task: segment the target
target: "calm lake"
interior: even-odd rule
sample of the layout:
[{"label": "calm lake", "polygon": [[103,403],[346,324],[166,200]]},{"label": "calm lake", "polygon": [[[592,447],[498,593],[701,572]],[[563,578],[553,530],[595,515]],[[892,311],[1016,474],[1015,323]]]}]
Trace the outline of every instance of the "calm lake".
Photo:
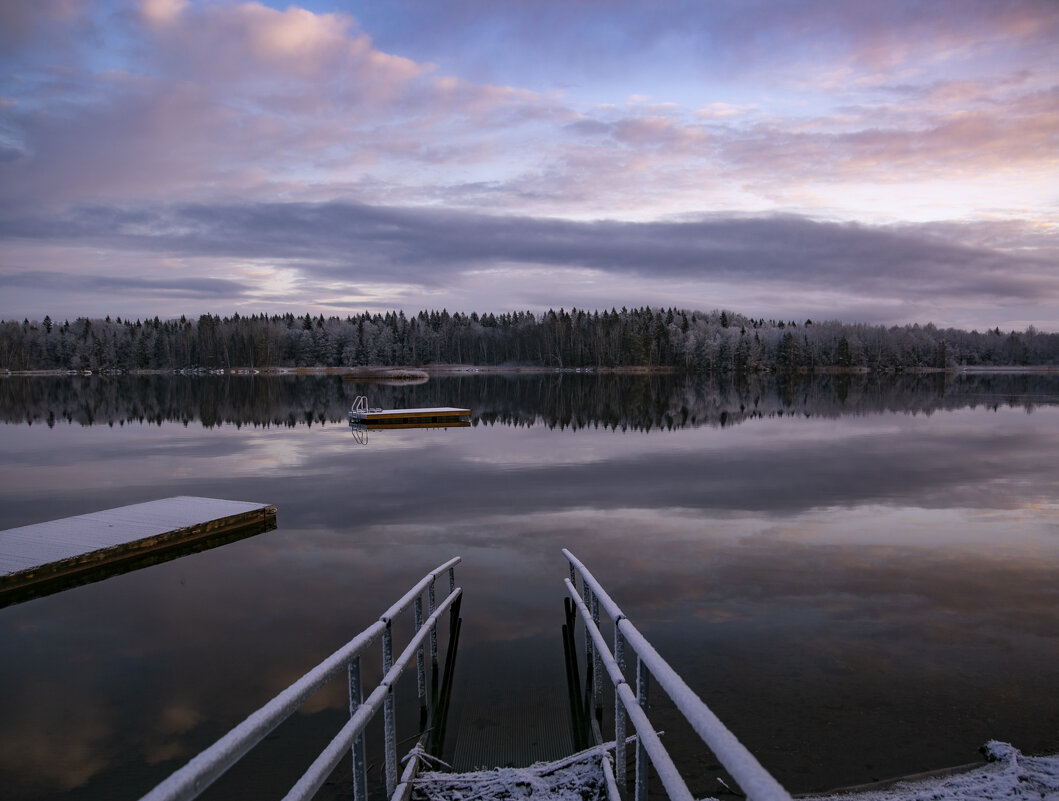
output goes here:
[{"label": "calm lake", "polygon": [[[197,495],[277,505],[277,529],[186,557],[0,609],[0,794],[6,799],[135,799],[371,622],[428,570],[457,554],[464,600],[446,752],[458,761],[459,744],[499,736],[505,719],[542,734],[521,753],[530,762],[567,742],[569,719],[561,633],[567,546],[588,566],[655,646],[787,789],[799,793],[972,762],[987,739],[1004,739],[1027,753],[1059,753],[1059,374],[755,379],[747,383],[675,376],[462,375],[411,386],[356,385],[331,376],[0,378],[0,529],[175,495]],[[340,681],[269,737],[239,775],[223,780],[206,798],[280,798],[349,713]],[[359,393],[381,407],[464,406],[473,412],[469,429],[370,431],[364,443],[352,435],[344,414]],[[693,770],[696,796],[718,793],[710,758],[692,743],[656,702],[669,745]],[[414,737],[414,697],[398,721],[398,738]],[[368,737],[369,760],[378,771],[382,741]],[[325,789],[328,797],[348,797],[349,785],[339,781]]]}]

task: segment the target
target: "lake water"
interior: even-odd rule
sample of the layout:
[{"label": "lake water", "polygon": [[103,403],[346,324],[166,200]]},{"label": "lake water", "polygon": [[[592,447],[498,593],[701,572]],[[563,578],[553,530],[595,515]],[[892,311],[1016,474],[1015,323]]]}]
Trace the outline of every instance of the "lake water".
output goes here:
[{"label": "lake water", "polygon": [[[491,736],[506,715],[563,743],[568,711],[562,646],[564,546],[586,563],[638,627],[772,773],[793,792],[823,789],[975,761],[978,747],[995,737],[1030,754],[1059,750],[1059,376],[831,377],[741,383],[699,378],[559,375],[441,377],[415,387],[359,386],[334,377],[0,379],[0,529],[174,495],[197,495],[276,504],[277,530],[0,610],[0,794],[6,799],[134,799],[372,621],[430,568],[457,554],[464,599],[448,743]],[[335,685],[269,738],[242,770],[211,797],[280,797],[348,713],[342,687]],[[473,425],[464,429],[373,431],[359,444],[343,419],[354,396],[365,392],[378,407],[466,406]],[[658,698],[657,711],[671,747],[691,770],[696,796],[717,793],[712,759],[691,743]],[[399,738],[415,735],[412,709],[399,720]],[[369,738],[369,760],[377,765],[382,746]],[[341,798],[349,786],[338,781],[325,794]]]}]

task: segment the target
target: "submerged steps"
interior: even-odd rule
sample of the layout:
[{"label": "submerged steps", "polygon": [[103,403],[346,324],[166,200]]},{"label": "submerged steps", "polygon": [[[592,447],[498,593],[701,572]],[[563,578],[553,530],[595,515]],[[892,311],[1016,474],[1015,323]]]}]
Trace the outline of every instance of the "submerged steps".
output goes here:
[{"label": "submerged steps", "polygon": [[126,506],[0,531],[0,607],[170,559],[273,529],[276,525],[276,506],[257,503],[188,496],[178,496]]}]

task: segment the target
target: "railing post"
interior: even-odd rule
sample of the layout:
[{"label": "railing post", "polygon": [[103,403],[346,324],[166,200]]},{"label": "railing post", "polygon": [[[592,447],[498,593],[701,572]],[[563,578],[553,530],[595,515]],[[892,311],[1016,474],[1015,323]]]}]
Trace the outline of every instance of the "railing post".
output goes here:
[{"label": "railing post", "polygon": [[450,595],[454,592],[456,587],[455,582],[454,571],[454,567],[450,567],[448,571],[449,579],[449,593]]},{"label": "railing post", "polygon": [[[594,714],[594,709],[590,709],[589,705],[595,697],[595,690],[598,680],[594,657],[594,649],[589,628],[586,623],[585,629],[586,681],[584,702],[587,721],[591,721]],[[584,604],[590,608],[592,595],[588,582],[582,581],[582,595]],[[590,722],[586,724],[591,731]]]},{"label": "railing post", "polygon": [[[436,623],[431,627],[430,639],[431,659],[432,665],[436,665],[438,660],[438,649],[437,628]],[[428,616],[432,616],[436,608],[435,589],[435,579],[432,577],[428,587]]]},{"label": "railing post", "polygon": [[[626,728],[626,718],[624,706],[619,700],[616,692],[615,697],[615,759],[616,781],[624,793],[626,778],[625,732]],[[620,619],[614,621],[614,656],[623,677],[625,673],[625,641],[619,629]]]},{"label": "railing post", "polygon": [[[387,686],[387,692],[384,704],[385,767],[385,774],[388,798],[392,796],[396,788],[397,765],[394,703],[393,686]],[[393,666],[392,639],[391,620],[386,620],[386,626],[383,636],[383,676],[387,675]]]},{"label": "railing post", "polygon": [[[594,649],[593,675],[594,679],[593,684],[593,694],[594,714],[597,721],[602,727],[602,665],[601,656],[598,649]],[[591,608],[593,623],[598,631],[599,626],[599,603],[597,594],[592,592],[592,604]]]},{"label": "railing post", "polygon": [[[648,760],[647,753],[641,738],[637,736],[636,761],[636,784],[634,801],[646,801],[647,797],[648,771]],[[637,663],[637,698],[640,707],[644,713],[648,712],[650,676],[648,669],[642,658],[638,654]]]},{"label": "railing post", "polygon": [[[592,665],[593,646],[590,632],[586,626],[585,637],[586,667]],[[591,602],[592,594],[587,582],[582,582],[582,593],[583,601],[587,607],[591,607]]]},{"label": "railing post", "polygon": [[[354,739],[352,750],[353,784],[354,801],[367,801],[365,744],[363,732]],[[363,701],[363,693],[361,677],[361,665],[359,656],[354,656],[349,663],[348,670],[350,711],[351,719]]]},{"label": "railing post", "polygon": [[[421,710],[426,708],[426,691],[425,680],[424,649],[421,645],[417,650],[417,691]],[[422,600],[421,596],[417,596],[414,600],[415,633],[418,634],[423,625],[423,619]]]}]

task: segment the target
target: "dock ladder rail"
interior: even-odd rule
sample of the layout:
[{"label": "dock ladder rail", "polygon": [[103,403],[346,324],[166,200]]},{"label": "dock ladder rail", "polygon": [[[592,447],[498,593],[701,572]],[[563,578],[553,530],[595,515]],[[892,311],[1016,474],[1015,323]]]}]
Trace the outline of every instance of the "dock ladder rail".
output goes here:
[{"label": "dock ladder rail", "polygon": [[[457,606],[463,590],[455,586],[454,568],[462,559],[455,557],[431,571],[375,622],[170,776],[143,797],[140,801],[182,801],[195,798],[298,709],[325,684],[345,669],[349,680],[350,719],[284,797],[284,801],[301,801],[312,798],[338,764],[352,749],[354,801],[367,801],[364,730],[381,706],[384,710],[386,795],[393,796],[398,782],[393,687],[414,656],[417,660],[418,690],[421,709],[426,706],[426,682],[424,672],[424,642],[429,635],[431,659],[437,664],[437,622],[445,612]],[[364,700],[360,668],[361,654],[381,636],[384,674],[378,686]],[[392,621],[410,606],[414,606],[415,634],[397,659],[393,659]],[[445,598],[436,604],[435,580],[447,571],[449,590]],[[428,592],[428,618],[423,620],[422,592]]]},{"label": "dock ladder rail", "polygon": [[383,411],[378,407],[370,407],[366,396],[359,395],[355,397],[349,413],[350,419],[366,419],[368,413],[375,413]]},{"label": "dock ladder rail", "polygon": [[[590,661],[591,691],[595,710],[601,710],[601,666],[605,669],[614,687],[615,701],[615,782],[622,787],[625,783],[626,716],[636,731],[635,801],[647,799],[647,759],[653,767],[672,801],[694,801],[693,797],[647,716],[648,692],[651,676],[661,686],[694,730],[736,781],[750,801],[791,801],[791,796],[765,769],[644,638],[583,564],[566,548],[561,551],[568,561],[570,573],[564,584],[586,627],[586,656]],[[636,694],[625,679],[625,651],[628,646],[637,655]],[[613,623],[613,654],[599,628],[599,611],[601,607]],[[604,760],[604,770],[609,783],[612,779],[609,759]],[[582,591],[577,590],[577,575],[581,577]]]}]

